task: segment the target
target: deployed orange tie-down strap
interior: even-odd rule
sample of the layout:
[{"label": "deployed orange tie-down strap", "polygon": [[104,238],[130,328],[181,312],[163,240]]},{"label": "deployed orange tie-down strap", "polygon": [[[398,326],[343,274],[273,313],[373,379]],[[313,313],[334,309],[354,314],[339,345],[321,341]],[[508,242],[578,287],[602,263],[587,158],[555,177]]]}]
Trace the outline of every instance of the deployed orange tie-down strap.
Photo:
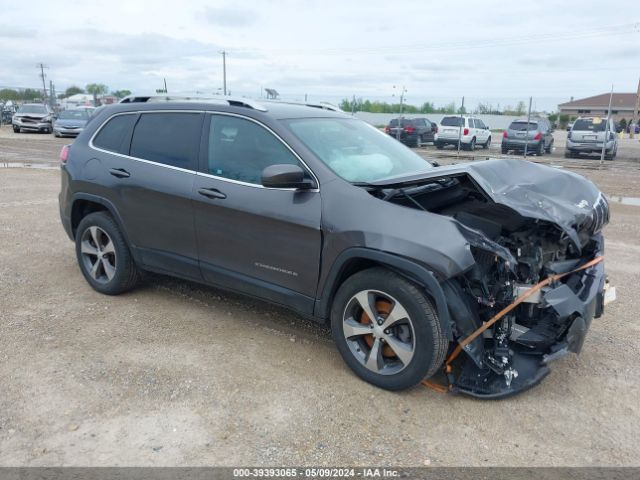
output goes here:
[{"label": "deployed orange tie-down strap", "polygon": [[[571,271],[560,274],[552,275],[535,285],[515,299],[515,301],[500,311],[489,320],[467,337],[460,341],[454,350],[445,361],[445,373],[451,373],[452,369],[451,364],[458,356],[462,352],[463,348],[474,340],[490,327],[503,317],[514,309],[527,298],[549,284],[569,275],[591,267],[603,261],[605,256],[599,256]],[[441,393],[445,393],[452,389],[452,385],[446,386],[434,383],[424,379],[421,383],[425,386]]]}]

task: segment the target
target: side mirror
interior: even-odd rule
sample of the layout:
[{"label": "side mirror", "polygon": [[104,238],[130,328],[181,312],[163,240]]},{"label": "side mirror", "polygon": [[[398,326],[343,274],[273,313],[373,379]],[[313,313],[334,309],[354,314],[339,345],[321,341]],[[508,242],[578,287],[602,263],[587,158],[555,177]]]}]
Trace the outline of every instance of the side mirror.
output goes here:
[{"label": "side mirror", "polygon": [[275,188],[286,188],[309,189],[313,187],[312,183],[304,179],[304,171],[299,166],[290,164],[275,164],[267,167],[262,171],[261,182],[264,187]]},{"label": "side mirror", "polygon": [[490,130],[490,127],[489,126],[485,126],[486,131],[487,130]]}]

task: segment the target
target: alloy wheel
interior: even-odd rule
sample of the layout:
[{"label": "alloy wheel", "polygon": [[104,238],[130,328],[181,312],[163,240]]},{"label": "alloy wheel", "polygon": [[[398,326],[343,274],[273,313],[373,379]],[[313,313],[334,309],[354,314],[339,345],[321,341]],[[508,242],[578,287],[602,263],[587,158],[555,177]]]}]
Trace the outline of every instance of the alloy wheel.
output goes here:
[{"label": "alloy wheel", "polygon": [[99,227],[94,225],[87,228],[82,234],[80,250],[82,259],[83,266],[90,276],[96,281],[100,283],[107,283],[112,280],[116,273],[116,254],[114,244],[110,237],[104,230]]},{"label": "alloy wheel", "polygon": [[409,365],[415,353],[415,337],[413,323],[407,311],[399,302],[389,295],[383,292],[375,290],[363,290],[354,295],[348,302],[343,314],[343,333],[347,344],[352,354],[363,366],[377,374],[386,375],[392,375],[401,371]]}]

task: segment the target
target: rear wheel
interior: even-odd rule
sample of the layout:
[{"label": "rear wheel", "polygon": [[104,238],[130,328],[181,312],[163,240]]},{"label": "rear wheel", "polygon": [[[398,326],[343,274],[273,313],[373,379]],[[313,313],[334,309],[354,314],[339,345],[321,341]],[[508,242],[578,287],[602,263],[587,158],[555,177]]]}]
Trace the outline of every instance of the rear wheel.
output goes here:
[{"label": "rear wheel", "polygon": [[419,134],[416,135],[415,146],[416,148],[420,147],[422,143],[421,135]]},{"label": "rear wheel", "polygon": [[107,212],[95,212],[84,217],[78,226],[76,236],[76,253],[78,262],[83,275],[92,288],[101,293],[111,295],[116,295],[132,289],[139,280],[139,272],[123,236],[113,218]]},{"label": "rear wheel", "polygon": [[508,152],[508,148],[503,145],[501,147],[501,153],[503,154],[507,154]]},{"label": "rear wheel", "polygon": [[490,147],[491,141],[491,136],[489,136],[487,140],[483,145],[484,150],[485,149],[488,149]]},{"label": "rear wheel", "polygon": [[540,141],[537,147],[536,151],[536,155],[539,156],[543,156],[545,149],[544,142],[542,141]]},{"label": "rear wheel", "polygon": [[444,148],[444,144],[443,144],[439,142],[435,142],[435,145],[437,149],[442,150]]},{"label": "rear wheel", "polygon": [[474,151],[476,146],[476,139],[474,136],[471,141],[468,145],[466,149],[470,151]]},{"label": "rear wheel", "polygon": [[338,349],[347,365],[362,379],[379,387],[390,390],[399,390],[411,387],[426,377],[432,376],[443,363],[448,346],[448,342],[441,332],[440,322],[428,297],[414,284],[392,272],[381,268],[374,268],[357,273],[345,281],[336,294],[331,313],[332,334]]},{"label": "rear wheel", "polygon": [[553,143],[554,145],[554,140],[551,140],[551,141],[547,147],[546,146],[545,150],[547,153],[552,153]]}]

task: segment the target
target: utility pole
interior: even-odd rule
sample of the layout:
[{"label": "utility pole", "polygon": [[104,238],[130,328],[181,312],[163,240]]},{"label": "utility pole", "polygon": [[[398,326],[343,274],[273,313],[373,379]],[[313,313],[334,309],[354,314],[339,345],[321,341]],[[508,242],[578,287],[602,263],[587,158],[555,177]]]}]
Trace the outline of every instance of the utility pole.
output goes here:
[{"label": "utility pole", "polygon": [[227,93],[226,70],[226,58],[227,52],[223,50],[221,53],[223,61],[223,93],[226,97]]},{"label": "utility pole", "polygon": [[56,101],[56,97],[55,88],[53,83],[50,79],[49,85],[50,84],[49,90],[50,94],[49,103],[51,108],[54,109],[55,107]]},{"label": "utility pole", "polygon": [[47,92],[45,79],[46,77],[44,71],[45,68],[49,67],[41,63],[36,66],[41,70],[40,76],[42,80],[43,90],[43,100],[46,100],[47,96]]},{"label": "utility pole", "polygon": [[[396,131],[396,139],[399,141],[401,137],[402,125],[401,127],[402,122],[403,104],[404,99],[404,95],[407,91],[404,85],[401,87],[400,96],[399,115],[397,128]],[[394,88],[395,90],[395,85]]]},{"label": "utility pole", "polygon": [[461,145],[461,140],[462,132],[464,127],[464,123],[463,112],[465,111],[464,107],[464,103],[465,99],[463,95],[460,109],[459,130],[458,140],[457,147],[457,156],[459,156]]},{"label": "utility pole", "polygon": [[[601,153],[599,169],[602,168],[603,161],[605,156],[606,149],[606,145],[608,140],[609,132],[609,128],[611,112],[612,99],[613,91],[613,84],[612,84],[609,102],[607,113],[607,122],[605,127],[603,143]],[[635,116],[635,110],[634,112],[634,118]]]},{"label": "utility pole", "polygon": [[[640,80],[639,78],[637,93],[636,102],[632,118],[632,122],[635,126],[640,120]],[[631,128],[629,129],[630,133],[630,138],[633,138],[634,132],[635,134],[634,129]]]},{"label": "utility pole", "polygon": [[166,78],[163,78],[164,82],[164,93],[167,94],[168,94],[167,85]]},{"label": "utility pole", "polygon": [[527,122],[525,138],[524,158],[526,159],[528,147],[529,139],[529,125],[531,117],[531,113],[532,97],[530,97],[529,104]]}]

